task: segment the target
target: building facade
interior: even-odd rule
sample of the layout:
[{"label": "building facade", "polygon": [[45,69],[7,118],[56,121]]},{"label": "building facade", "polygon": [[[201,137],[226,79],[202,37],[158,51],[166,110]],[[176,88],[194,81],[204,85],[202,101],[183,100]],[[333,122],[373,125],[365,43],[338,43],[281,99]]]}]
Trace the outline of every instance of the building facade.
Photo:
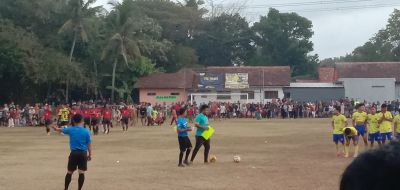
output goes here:
[{"label": "building facade", "polygon": [[361,101],[365,100],[371,102],[377,102],[392,101],[398,99],[400,96],[399,84],[400,80],[400,62],[343,62],[341,63],[336,63],[336,68],[338,77],[338,81],[342,83],[345,89],[345,96],[351,98]]},{"label": "building facade", "polygon": [[294,100],[302,102],[328,101],[332,100],[336,100],[345,98],[345,89],[343,85],[334,83],[324,83],[315,82],[311,83],[291,83],[290,87],[284,89],[284,93],[286,94],[286,97],[289,97]]},{"label": "building facade", "polygon": [[257,67],[210,67],[199,70],[184,69],[176,73],[156,73],[146,77],[140,78],[134,87],[139,89],[139,96],[140,102],[147,102],[153,104],[167,102],[173,102],[192,101],[197,103],[220,102],[258,102],[263,103],[277,99],[282,99],[285,95],[283,89],[290,86],[290,67],[285,66],[281,66],[266,67],[261,66]]}]

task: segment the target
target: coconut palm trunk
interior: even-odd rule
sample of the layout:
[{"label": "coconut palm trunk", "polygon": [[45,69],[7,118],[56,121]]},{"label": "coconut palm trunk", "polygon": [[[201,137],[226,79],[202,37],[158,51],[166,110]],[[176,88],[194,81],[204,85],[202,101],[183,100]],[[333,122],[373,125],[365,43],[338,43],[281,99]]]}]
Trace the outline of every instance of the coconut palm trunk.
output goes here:
[{"label": "coconut palm trunk", "polygon": [[113,64],[112,79],[112,84],[111,88],[112,86],[111,93],[111,100],[113,104],[114,101],[115,85],[115,81],[116,73],[117,62],[118,58],[115,58],[114,64]]},{"label": "coconut palm trunk", "polygon": [[[75,31],[74,34],[73,42],[72,45],[69,58],[69,63],[72,64],[73,55],[76,43],[77,37],[77,31]],[[65,100],[67,104],[69,101],[69,88],[70,82],[68,77],[67,75],[66,84],[66,91],[65,95],[66,93]]]}]

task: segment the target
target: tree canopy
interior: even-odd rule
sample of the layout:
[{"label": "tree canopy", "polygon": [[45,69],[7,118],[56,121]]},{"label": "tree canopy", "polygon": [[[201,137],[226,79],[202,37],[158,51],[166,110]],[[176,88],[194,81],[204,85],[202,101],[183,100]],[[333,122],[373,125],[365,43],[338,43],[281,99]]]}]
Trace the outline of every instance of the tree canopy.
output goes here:
[{"label": "tree canopy", "polygon": [[[175,72],[183,68],[198,68],[210,66],[257,65],[267,66],[278,65],[292,66],[292,76],[315,75],[319,61],[317,55],[312,55],[313,45],[311,38],[313,34],[311,21],[295,13],[282,13],[272,8],[255,23],[251,23],[240,14],[229,12],[217,14],[208,14],[204,0],[194,0],[173,1],[167,0],[127,0],[113,2],[110,10],[105,9],[101,6],[92,6],[97,0],[1,0],[0,5],[0,79],[3,83],[0,87],[0,102],[16,101],[20,102],[80,100],[87,99],[105,99],[134,101],[132,94],[134,83],[140,77],[156,72]],[[343,58],[349,60],[400,60],[400,13],[397,9],[389,20],[389,25],[363,46],[358,48],[350,55]],[[329,66],[329,59],[323,62]]]}]

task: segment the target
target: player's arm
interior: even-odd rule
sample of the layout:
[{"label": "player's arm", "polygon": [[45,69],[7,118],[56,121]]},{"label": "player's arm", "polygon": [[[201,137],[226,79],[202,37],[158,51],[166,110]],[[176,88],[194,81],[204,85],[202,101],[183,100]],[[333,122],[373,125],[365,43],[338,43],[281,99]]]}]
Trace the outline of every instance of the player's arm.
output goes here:
[{"label": "player's arm", "polygon": [[52,127],[54,130],[55,131],[61,133],[62,132],[62,128],[61,128],[56,125],[52,125]]},{"label": "player's arm", "polygon": [[202,126],[197,123],[195,125],[196,128],[200,128],[206,130],[208,129],[208,126]]},{"label": "player's arm", "polygon": [[88,145],[88,160],[89,162],[92,158],[92,145],[90,142]]},{"label": "player's arm", "polygon": [[384,117],[384,120],[391,122],[393,122],[393,118],[391,117],[388,118]]},{"label": "player's arm", "polygon": [[354,128],[356,125],[355,117],[353,113],[352,120],[352,124]]}]

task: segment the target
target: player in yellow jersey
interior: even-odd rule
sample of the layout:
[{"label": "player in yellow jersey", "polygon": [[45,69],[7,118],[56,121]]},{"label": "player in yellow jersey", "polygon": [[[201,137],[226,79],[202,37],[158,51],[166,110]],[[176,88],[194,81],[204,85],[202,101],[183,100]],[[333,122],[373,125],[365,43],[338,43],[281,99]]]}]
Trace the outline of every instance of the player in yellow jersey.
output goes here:
[{"label": "player in yellow jersey", "polygon": [[400,114],[398,114],[398,115],[394,117],[394,128],[396,136],[396,139],[399,140],[400,140]]},{"label": "player in yellow jersey", "polygon": [[381,143],[381,137],[379,129],[379,124],[378,122],[380,118],[376,112],[376,108],[374,107],[371,108],[371,112],[372,113],[368,114],[367,122],[368,120],[368,139],[370,142],[370,147],[373,148],[374,144],[374,142],[377,142],[379,145],[380,147]]},{"label": "player in yellow jersey", "polygon": [[386,104],[382,104],[381,107],[381,111],[378,115],[379,119],[378,122],[380,125],[379,127],[381,135],[382,144],[384,145],[386,142],[386,140],[392,141],[392,137],[393,133],[392,126],[393,117],[391,113],[392,112],[387,111],[387,106]]},{"label": "player in yellow jersey", "polygon": [[[348,126],[347,119],[344,115],[340,113],[340,107],[335,105],[334,114],[332,118],[333,137],[333,142],[335,143],[336,147],[336,153],[338,157],[342,155],[342,154],[339,150],[339,141],[342,145],[344,149],[345,146],[344,145],[344,140],[343,129]],[[345,152],[345,151],[346,150],[342,151]]]},{"label": "player in yellow jersey", "polygon": [[354,127],[345,127],[343,131],[345,138],[346,142],[345,151],[345,158],[349,157],[350,143],[352,141],[353,141],[354,149],[354,153],[353,157],[357,157],[358,155],[358,139],[359,137],[357,129]]},{"label": "player in yellow jersey", "polygon": [[365,111],[365,105],[361,103],[362,104],[357,104],[355,108],[358,110],[352,114],[352,121],[353,127],[355,127],[357,129],[358,133],[358,135],[362,137],[366,148],[367,146],[368,148],[367,133],[367,129],[366,127],[368,114]]},{"label": "player in yellow jersey", "polygon": [[62,104],[62,105],[58,112],[58,123],[59,127],[64,128],[62,127],[67,127],[69,123],[70,110],[69,109],[66,104]]}]

